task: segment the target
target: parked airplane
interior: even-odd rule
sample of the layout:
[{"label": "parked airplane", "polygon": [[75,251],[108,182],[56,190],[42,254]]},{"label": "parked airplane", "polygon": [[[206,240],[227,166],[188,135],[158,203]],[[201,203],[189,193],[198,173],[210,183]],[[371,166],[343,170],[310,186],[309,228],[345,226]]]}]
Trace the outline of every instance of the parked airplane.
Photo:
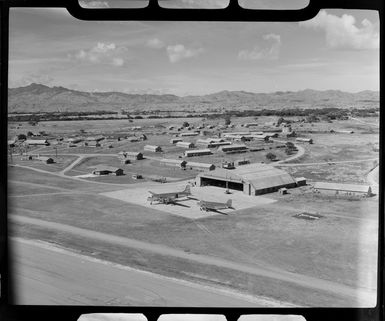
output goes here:
[{"label": "parked airplane", "polygon": [[151,202],[150,203],[151,205],[153,201],[156,201],[163,204],[175,204],[178,200],[179,198],[191,195],[190,186],[186,185],[185,189],[183,191],[179,192],[156,193],[155,193],[151,191],[148,192],[152,195],[146,199]]},{"label": "parked airplane", "polygon": [[225,203],[215,202],[200,200],[198,203],[199,207],[200,205],[200,210],[209,211],[219,211],[217,210],[232,208],[232,200],[230,199]]}]

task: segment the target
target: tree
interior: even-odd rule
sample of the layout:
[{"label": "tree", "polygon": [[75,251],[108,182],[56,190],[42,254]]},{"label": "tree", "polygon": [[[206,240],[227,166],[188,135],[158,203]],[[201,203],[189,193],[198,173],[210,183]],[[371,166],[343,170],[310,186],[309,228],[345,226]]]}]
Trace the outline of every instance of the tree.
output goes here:
[{"label": "tree", "polygon": [[24,134],[19,134],[18,136],[17,134],[17,139],[20,140],[26,140],[27,138],[28,137]]},{"label": "tree", "polygon": [[267,154],[266,153],[266,158],[271,161],[275,160],[277,157],[276,155],[270,152]]},{"label": "tree", "polygon": [[231,123],[231,116],[229,115],[225,115],[224,120],[225,118],[225,125],[230,125]]},{"label": "tree", "polygon": [[286,147],[289,149],[295,149],[295,147],[294,143],[288,141],[287,143],[286,141]]},{"label": "tree", "polygon": [[277,121],[277,127],[281,125],[281,123],[285,122],[284,118],[282,117],[280,117]]},{"label": "tree", "polygon": [[184,121],[182,127],[189,127],[189,123],[185,121],[185,123]]},{"label": "tree", "polygon": [[27,134],[28,137],[30,137],[34,135],[31,131],[28,131]]},{"label": "tree", "polygon": [[287,155],[292,155],[293,153],[293,149],[286,147],[285,152]]},{"label": "tree", "polygon": [[306,117],[306,121],[309,123],[317,122],[319,121],[319,117],[318,119],[314,114],[311,114]]}]

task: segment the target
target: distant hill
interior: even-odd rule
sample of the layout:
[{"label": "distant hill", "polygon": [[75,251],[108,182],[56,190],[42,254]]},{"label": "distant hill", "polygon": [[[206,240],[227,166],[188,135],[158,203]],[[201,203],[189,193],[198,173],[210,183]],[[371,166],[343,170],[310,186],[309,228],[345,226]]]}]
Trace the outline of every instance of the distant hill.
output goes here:
[{"label": "distant hill", "polygon": [[9,112],[22,112],[91,111],[106,110],[119,111],[123,109],[128,111],[136,109],[147,110],[168,110],[172,111],[187,110],[191,111],[221,109],[259,109],[296,108],[311,108],[334,107],[346,108],[357,107],[379,107],[379,92],[371,91],[363,91],[356,93],[351,93],[333,90],[320,91],[309,89],[293,92],[289,91],[269,93],[254,93],[242,91],[223,91],[207,95],[179,97],[175,95],[128,94],[119,92],[85,92],[73,90],[62,87],[50,87],[40,84],[33,83],[27,86],[9,89]]}]

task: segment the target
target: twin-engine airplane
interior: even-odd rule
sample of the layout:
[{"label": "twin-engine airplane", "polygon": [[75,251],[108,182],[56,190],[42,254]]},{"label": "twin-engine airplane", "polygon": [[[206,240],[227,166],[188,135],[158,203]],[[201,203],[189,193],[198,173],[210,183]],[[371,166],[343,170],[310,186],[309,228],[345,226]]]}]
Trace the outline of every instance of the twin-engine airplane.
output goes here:
[{"label": "twin-engine airplane", "polygon": [[177,192],[157,193],[150,191],[148,192],[152,195],[146,199],[151,202],[150,203],[151,205],[153,201],[158,202],[162,204],[175,204],[177,203],[179,198],[185,197],[191,195],[190,186],[186,185],[185,189],[183,191]]},{"label": "twin-engine airplane", "polygon": [[201,200],[198,202],[198,206],[199,204],[201,212],[203,210],[207,212],[210,211],[219,211],[217,210],[232,208],[232,201],[230,198],[226,203],[214,202]]}]

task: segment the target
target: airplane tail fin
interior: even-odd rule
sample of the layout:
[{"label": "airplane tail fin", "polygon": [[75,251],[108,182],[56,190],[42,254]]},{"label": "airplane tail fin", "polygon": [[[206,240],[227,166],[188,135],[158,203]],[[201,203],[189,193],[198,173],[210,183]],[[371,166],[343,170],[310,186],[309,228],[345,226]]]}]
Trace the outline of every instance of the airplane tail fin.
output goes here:
[{"label": "airplane tail fin", "polygon": [[190,195],[191,194],[190,185],[186,185],[185,190],[183,192]]},{"label": "airplane tail fin", "polygon": [[230,208],[231,206],[232,208],[232,200],[230,199],[226,202],[226,206]]}]

